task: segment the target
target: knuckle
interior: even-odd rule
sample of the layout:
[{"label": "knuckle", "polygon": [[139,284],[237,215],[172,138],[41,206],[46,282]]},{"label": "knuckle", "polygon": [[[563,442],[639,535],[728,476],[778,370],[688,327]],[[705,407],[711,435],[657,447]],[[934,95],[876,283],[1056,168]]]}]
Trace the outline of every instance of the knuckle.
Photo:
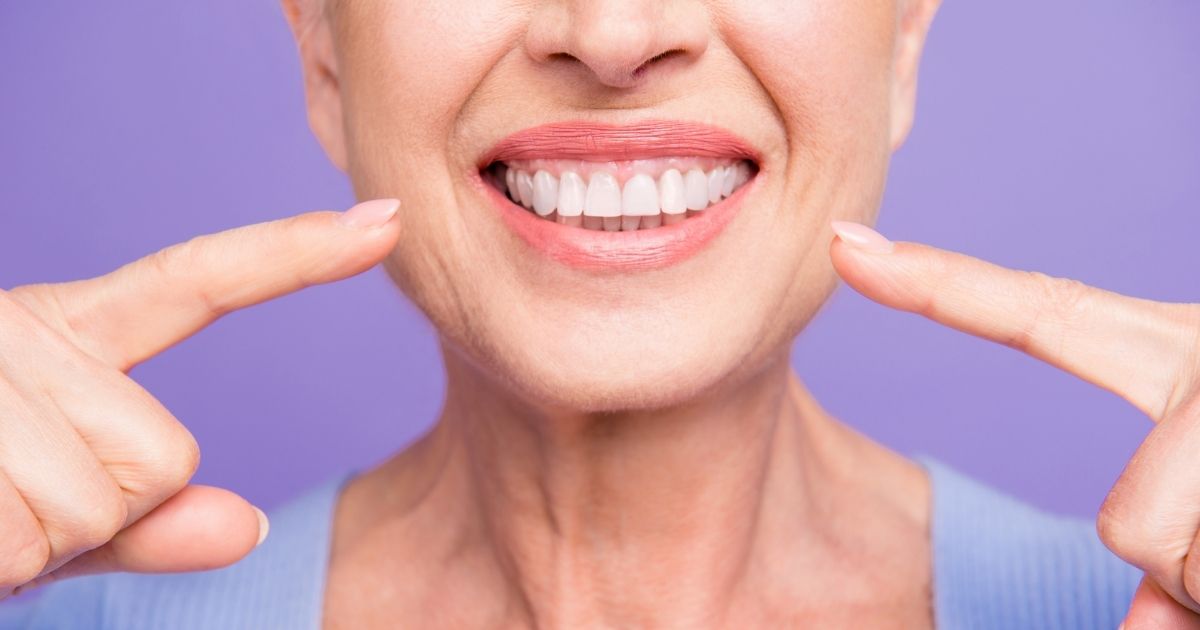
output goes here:
[{"label": "knuckle", "polygon": [[1103,503],[1097,518],[1097,532],[1101,540],[1113,553],[1131,563],[1141,565],[1137,560],[1143,560],[1143,549],[1147,538],[1145,521],[1131,518],[1120,502],[1110,495]]},{"label": "knuckle", "polygon": [[30,531],[26,535],[10,540],[4,552],[4,559],[3,564],[0,568],[0,586],[10,588],[24,584],[38,577],[50,561],[50,546],[48,541],[41,531],[36,528],[26,528]]},{"label": "knuckle", "polygon": [[129,480],[129,491],[142,496],[153,496],[164,499],[186,486],[198,468],[200,460],[200,449],[194,437],[180,424],[178,428],[169,430],[170,435],[166,439],[154,440],[147,440],[142,445],[135,447],[138,451],[133,458],[137,463],[137,479]]},{"label": "knuckle", "polygon": [[1078,280],[1053,276],[1037,271],[1027,271],[1028,285],[1032,288],[1030,299],[1033,313],[1006,344],[1025,353],[1035,349],[1054,350],[1050,348],[1036,348],[1046,339],[1052,339],[1058,337],[1047,333],[1057,330],[1071,330],[1083,323],[1088,301],[1093,291],[1091,287]]},{"label": "knuckle", "polygon": [[1181,556],[1178,552],[1180,539],[1175,527],[1152,515],[1136,516],[1129,510],[1115,504],[1110,497],[1103,505],[1097,519],[1097,532],[1101,540],[1114,554],[1151,575],[1178,575],[1179,567],[1178,560]]},{"label": "knuckle", "polygon": [[[195,236],[184,242],[163,249],[151,254],[144,259],[154,278],[161,282],[174,282],[193,276],[200,270],[206,268],[207,249],[211,248],[213,239],[210,235]],[[219,297],[206,290],[202,283],[195,283],[194,291],[196,299],[215,318],[226,314],[229,309]]]},{"label": "knuckle", "polygon": [[1078,314],[1085,310],[1087,300],[1092,291],[1091,287],[1076,279],[1058,277],[1039,272],[1029,272],[1034,276],[1035,285],[1039,287],[1040,306],[1046,314],[1059,320],[1068,322],[1077,318]]},{"label": "knuckle", "polygon": [[116,534],[124,528],[128,513],[128,506],[122,494],[118,491],[105,493],[101,496],[94,498],[87,507],[74,517],[73,521],[68,527],[72,551],[81,551],[96,548],[111,540]]}]

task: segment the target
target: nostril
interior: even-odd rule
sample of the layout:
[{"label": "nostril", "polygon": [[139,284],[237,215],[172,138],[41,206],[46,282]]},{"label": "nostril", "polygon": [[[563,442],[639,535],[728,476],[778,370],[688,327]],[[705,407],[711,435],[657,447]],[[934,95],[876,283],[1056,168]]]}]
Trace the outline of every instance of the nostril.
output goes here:
[{"label": "nostril", "polygon": [[561,51],[552,53],[546,56],[547,61],[572,65],[578,65],[590,69],[603,79],[607,83],[624,87],[628,87],[645,76],[652,66],[673,58],[688,54],[684,49],[673,49],[664,51],[644,60],[637,66],[631,70],[627,66],[623,69],[589,65],[576,55]]},{"label": "nostril", "polygon": [[572,54],[564,52],[556,52],[547,56],[548,60],[558,62],[579,62],[580,60]]},{"label": "nostril", "polygon": [[674,57],[684,53],[685,51],[678,49],[673,49],[662,52],[648,59],[632,71],[632,76],[636,78],[640,77],[648,70],[649,66],[666,59],[670,57]]}]

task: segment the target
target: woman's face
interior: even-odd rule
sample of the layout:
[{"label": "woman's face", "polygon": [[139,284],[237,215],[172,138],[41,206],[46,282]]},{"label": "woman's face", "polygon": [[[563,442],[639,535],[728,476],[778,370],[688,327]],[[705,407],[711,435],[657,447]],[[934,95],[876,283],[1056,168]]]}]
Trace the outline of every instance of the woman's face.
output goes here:
[{"label": "woman's face", "polygon": [[[285,0],[302,44],[312,126],[333,160],[349,173],[359,198],[399,197],[406,232],[387,264],[390,274],[434,322],[452,351],[537,403],[591,412],[668,406],[748,376],[784,351],[829,295],[837,282],[827,257],[831,219],[874,221],[891,153],[907,132],[912,114],[916,59],[936,2],[932,0],[626,0],[346,0],[321,9]],[[726,164],[734,166],[736,191],[703,210],[675,213],[693,202],[699,178]],[[504,197],[504,190],[543,169],[540,211],[557,202],[567,209],[544,217]],[[619,230],[613,207],[634,211],[633,232]]]}]

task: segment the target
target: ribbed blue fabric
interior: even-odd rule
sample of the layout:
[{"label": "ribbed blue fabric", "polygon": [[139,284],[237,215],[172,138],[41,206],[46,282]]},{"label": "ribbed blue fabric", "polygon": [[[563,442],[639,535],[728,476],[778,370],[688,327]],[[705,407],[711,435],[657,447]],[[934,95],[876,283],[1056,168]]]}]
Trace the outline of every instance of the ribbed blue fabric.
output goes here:
[{"label": "ribbed blue fabric", "polygon": [[[933,459],[921,455],[916,459],[930,472],[933,492],[932,529],[936,626],[943,630],[1101,630],[1117,628],[1141,574],[1112,555],[1099,541],[1091,522],[1051,515],[1032,508],[960,474]],[[334,505],[349,472],[330,479],[271,515],[272,529],[267,541],[239,563],[224,569],[201,573],[158,575],[117,574],[76,579],[48,586],[37,600],[24,606],[0,605],[0,630],[319,630]]]},{"label": "ribbed blue fabric", "polygon": [[930,473],[933,489],[932,537],[934,550],[934,592],[937,627],[958,630],[1076,630],[1115,629],[1123,619],[1142,573],[1115,556],[1100,542],[1093,521],[1051,515],[1020,502],[959,473],[929,457],[916,458]]}]

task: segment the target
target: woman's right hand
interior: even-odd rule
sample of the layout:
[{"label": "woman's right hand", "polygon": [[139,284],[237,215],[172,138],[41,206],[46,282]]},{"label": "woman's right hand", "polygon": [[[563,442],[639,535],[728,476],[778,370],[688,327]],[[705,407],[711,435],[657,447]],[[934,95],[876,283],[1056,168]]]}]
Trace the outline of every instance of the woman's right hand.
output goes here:
[{"label": "woman's right hand", "polygon": [[401,232],[394,199],[363,203],[344,213],[316,212],[196,238],[163,250],[99,278],[58,284],[27,285],[0,292],[0,599],[26,586],[69,576],[109,571],[170,572],[210,569],[230,564],[251,551],[266,533],[266,523],[248,502],[227,490],[187,484],[198,466],[199,452],[193,436],[157,400],[125,374],[132,368],[204,327],[222,315],[315,284],[343,279],[372,267],[393,249]]}]

